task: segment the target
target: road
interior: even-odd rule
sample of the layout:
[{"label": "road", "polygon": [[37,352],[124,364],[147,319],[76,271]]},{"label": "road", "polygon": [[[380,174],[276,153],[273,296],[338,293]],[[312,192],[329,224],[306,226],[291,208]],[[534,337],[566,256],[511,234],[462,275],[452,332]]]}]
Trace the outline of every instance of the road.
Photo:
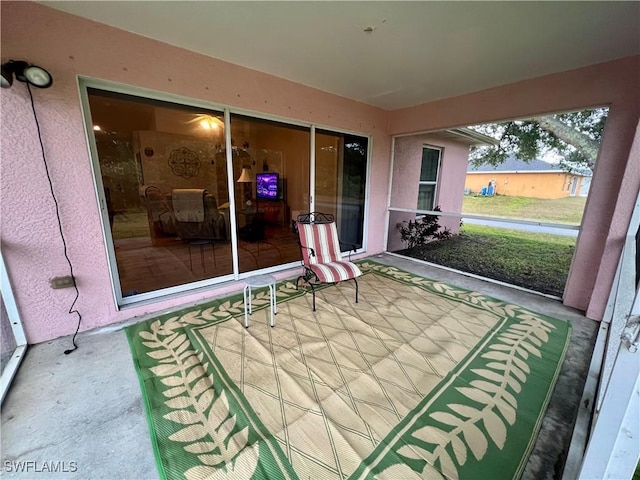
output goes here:
[{"label": "road", "polygon": [[530,224],[515,223],[508,220],[493,221],[471,218],[467,218],[463,216],[463,222],[468,224],[483,225],[492,227],[505,228],[540,233],[544,233],[567,236],[576,237],[578,236],[579,230],[570,229],[568,228],[545,226]]}]

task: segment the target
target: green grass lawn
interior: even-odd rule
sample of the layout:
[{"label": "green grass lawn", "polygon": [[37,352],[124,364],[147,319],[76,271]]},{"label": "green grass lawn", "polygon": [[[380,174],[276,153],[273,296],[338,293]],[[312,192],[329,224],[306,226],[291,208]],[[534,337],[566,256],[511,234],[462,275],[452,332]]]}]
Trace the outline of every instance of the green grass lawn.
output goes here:
[{"label": "green grass lawn", "polygon": [[576,239],[571,237],[535,233],[474,225],[464,225],[460,234],[448,240],[431,243],[427,245],[397,252],[405,255],[534,290],[553,295],[562,296],[573,254]]},{"label": "green grass lawn", "polygon": [[462,212],[468,214],[532,220],[554,223],[563,223],[575,225],[580,225],[586,201],[586,197],[567,197],[559,199],[541,199],[498,195],[490,197],[474,196],[464,196]]}]

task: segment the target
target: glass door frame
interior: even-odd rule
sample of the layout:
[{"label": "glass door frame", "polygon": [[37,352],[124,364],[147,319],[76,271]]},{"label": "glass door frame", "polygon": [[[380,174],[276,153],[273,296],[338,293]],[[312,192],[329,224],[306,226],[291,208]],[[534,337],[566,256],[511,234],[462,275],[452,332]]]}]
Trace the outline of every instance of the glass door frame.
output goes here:
[{"label": "glass door frame", "polygon": [[[372,136],[344,129],[339,129],[314,123],[311,127],[310,178],[310,211],[315,211],[315,187],[316,183],[315,179],[316,167],[316,130],[320,130],[324,132],[347,135],[356,136],[367,139],[367,152],[365,180],[365,190],[363,216],[364,220],[363,229],[362,247],[356,249],[352,254],[359,254],[367,251],[368,232],[369,226],[368,222],[369,202],[370,204],[372,158],[373,142]],[[339,209],[335,220],[337,226],[341,225],[340,220],[342,213]],[[342,256],[348,256],[348,252],[347,254]]]},{"label": "glass door frame", "polygon": [[[241,115],[309,129],[310,139],[310,153],[309,208],[313,212],[315,199],[315,135],[316,129],[338,133],[359,136],[368,139],[363,234],[362,247],[356,250],[356,254],[365,252],[367,247],[369,199],[371,187],[370,183],[372,148],[372,137],[361,133],[324,125],[315,124],[240,108],[231,108],[224,105],[175,94],[168,93],[85,76],[77,76],[81,109],[97,204],[100,214],[102,232],[110,274],[112,294],[117,309],[132,305],[146,304],[170,297],[191,293],[199,289],[231,281],[236,281],[260,273],[271,273],[297,267],[298,261],[243,273],[239,273],[237,222],[235,203],[235,181],[233,177],[233,160],[231,140],[231,115]],[[126,297],[123,297],[118,271],[113,238],[111,234],[107,204],[105,196],[96,141],[93,129],[89,101],[88,88],[92,88],[116,93],[216,111],[224,113],[224,127],[227,175],[230,210],[232,259],[233,273],[217,277],[161,289]]]},{"label": "glass door frame", "polygon": [[[159,298],[179,294],[231,280],[237,279],[236,275],[232,274],[161,289],[126,297],[122,293],[113,239],[109,225],[107,202],[105,197],[97,146],[93,130],[89,99],[88,88],[91,88],[156,100],[222,112],[225,116],[225,129],[229,129],[228,118],[228,109],[216,104],[204,101],[197,101],[188,97],[155,91],[88,77],[78,76],[78,82],[86,141],[88,146],[95,189],[96,198],[100,212],[102,232],[105,245],[110,273],[112,293],[117,309],[130,305],[137,305],[154,301]],[[229,169],[232,159],[231,149],[227,148],[226,155],[230,208],[234,202],[233,180],[229,174]],[[231,222],[234,227],[235,216],[233,212]],[[234,243],[232,239],[232,253]]]}]

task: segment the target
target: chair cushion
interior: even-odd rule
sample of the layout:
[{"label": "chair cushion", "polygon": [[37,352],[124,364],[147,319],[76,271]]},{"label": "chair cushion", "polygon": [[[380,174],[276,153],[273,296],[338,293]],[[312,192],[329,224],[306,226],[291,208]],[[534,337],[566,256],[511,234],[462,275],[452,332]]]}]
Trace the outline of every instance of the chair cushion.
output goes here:
[{"label": "chair cushion", "polygon": [[317,276],[320,282],[325,283],[332,283],[355,278],[361,275],[362,273],[356,265],[349,262],[338,261],[334,262],[330,262],[321,264],[312,264],[308,266]]},{"label": "chair cushion", "polygon": [[304,248],[302,248],[303,260],[305,265],[318,264],[324,264],[332,262],[339,262],[342,257],[339,244],[335,222],[325,224],[298,224],[300,242]]}]

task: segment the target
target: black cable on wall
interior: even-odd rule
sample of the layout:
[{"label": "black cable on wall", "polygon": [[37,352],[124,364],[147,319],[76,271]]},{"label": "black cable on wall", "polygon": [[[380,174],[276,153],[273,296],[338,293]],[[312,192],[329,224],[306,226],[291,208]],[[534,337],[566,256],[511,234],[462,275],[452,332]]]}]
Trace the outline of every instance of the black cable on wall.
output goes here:
[{"label": "black cable on wall", "polygon": [[29,94],[31,106],[34,118],[44,166],[52,198],[55,205],[55,210],[60,236],[63,244],[64,254],[68,264],[75,291],[75,297],[68,310],[68,314],[76,314],[78,318],[77,326],[72,339],[73,348],[64,351],[64,354],[70,354],[78,348],[75,340],[80,328],[82,317],[78,310],[74,309],[75,305],[79,298],[79,289],[78,289],[72,263],[68,255],[67,246],[62,227],[58,201],[55,195],[54,189],[47,162],[40,128],[33,97],[29,83],[25,83]]}]

